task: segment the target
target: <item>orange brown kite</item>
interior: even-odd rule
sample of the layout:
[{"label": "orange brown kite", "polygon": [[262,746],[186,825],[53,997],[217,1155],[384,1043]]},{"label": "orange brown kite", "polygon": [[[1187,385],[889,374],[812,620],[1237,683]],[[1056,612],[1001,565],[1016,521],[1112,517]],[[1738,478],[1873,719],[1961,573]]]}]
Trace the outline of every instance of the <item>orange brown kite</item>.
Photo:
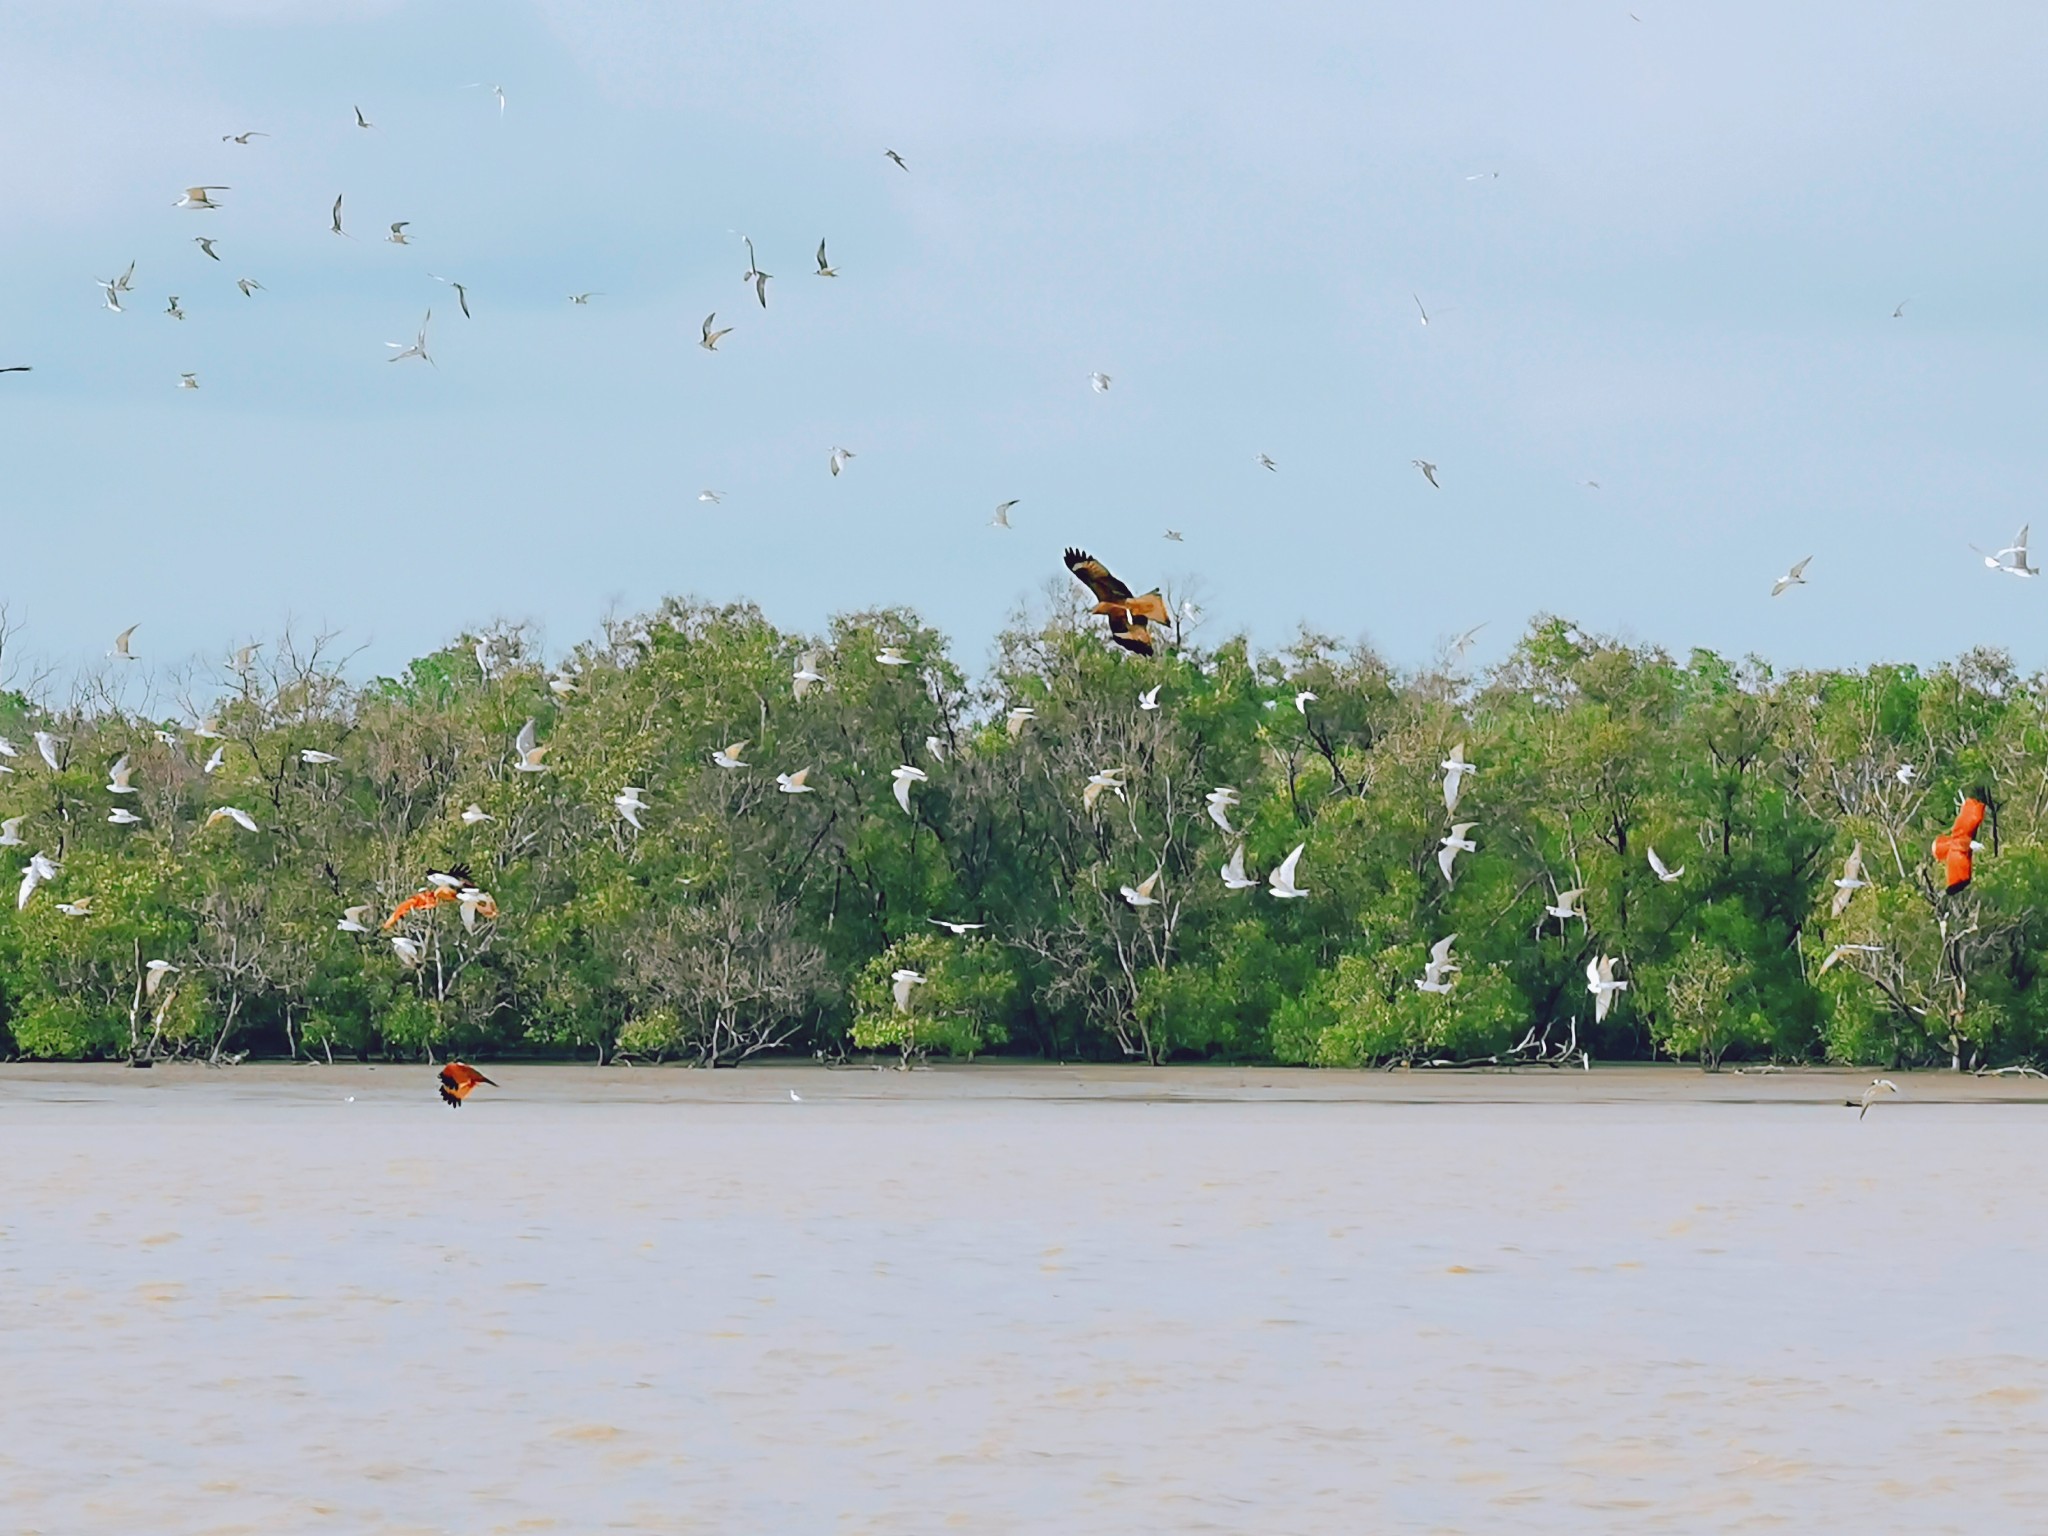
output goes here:
[{"label": "orange brown kite", "polygon": [[451,1107],[458,1108],[478,1084],[497,1086],[493,1081],[474,1068],[460,1061],[451,1060],[438,1073],[438,1089],[441,1099]]},{"label": "orange brown kite", "polygon": [[1171,613],[1157,588],[1144,594],[1135,594],[1098,560],[1080,549],[1067,548],[1063,560],[1071,573],[1088,587],[1097,600],[1091,612],[1107,617],[1113,642],[1135,654],[1154,655],[1154,644],[1148,626],[1155,623],[1172,626]]}]

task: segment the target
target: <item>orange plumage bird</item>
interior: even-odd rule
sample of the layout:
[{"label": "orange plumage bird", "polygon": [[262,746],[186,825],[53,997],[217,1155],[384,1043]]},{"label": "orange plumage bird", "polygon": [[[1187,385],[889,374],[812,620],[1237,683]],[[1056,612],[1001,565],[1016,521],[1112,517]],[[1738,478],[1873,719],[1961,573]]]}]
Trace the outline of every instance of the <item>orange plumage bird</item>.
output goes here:
[{"label": "orange plumage bird", "polygon": [[1098,601],[1090,611],[1108,617],[1112,639],[1123,648],[1149,656],[1155,651],[1147,626],[1154,623],[1172,626],[1173,620],[1159,589],[1137,595],[1096,558],[1079,549],[1069,548],[1064,552],[1064,562],[1072,574],[1086,585]]},{"label": "orange plumage bird", "polygon": [[1965,798],[1951,831],[1933,842],[1933,857],[1944,866],[1947,893],[1955,893],[1970,884],[1973,874],[1973,853],[1979,846],[1973,836],[1985,819],[1987,808],[1985,801],[1973,795]]},{"label": "orange plumage bird", "polygon": [[478,1084],[497,1086],[492,1080],[474,1068],[460,1061],[449,1061],[438,1074],[439,1096],[450,1107],[458,1108]]}]

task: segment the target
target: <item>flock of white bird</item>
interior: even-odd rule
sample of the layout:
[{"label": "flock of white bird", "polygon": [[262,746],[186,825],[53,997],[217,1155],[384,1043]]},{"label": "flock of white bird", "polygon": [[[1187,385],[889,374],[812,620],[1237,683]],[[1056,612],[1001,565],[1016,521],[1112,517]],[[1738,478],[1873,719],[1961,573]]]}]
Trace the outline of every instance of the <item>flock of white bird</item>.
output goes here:
[{"label": "flock of white bird", "polygon": [[[1454,820],[1465,782],[1479,771],[1458,744],[1440,766],[1448,831],[1439,839],[1438,864],[1447,886],[1456,882],[1458,856],[1475,852],[1476,821]],[[1228,818],[1240,800],[1236,789],[1219,785],[1206,795],[1207,815],[1234,842],[1218,873],[1231,893],[1256,889],[1262,882],[1245,871],[1245,844]],[[1453,992],[1460,967],[1452,952],[1455,932],[1434,943],[1416,989],[1440,996]],[[1585,975],[1597,1022],[1631,983],[1614,975],[1615,959],[1603,953],[1588,961]],[[1276,900],[1299,899],[1310,894],[1299,882],[1299,865],[1307,845],[1300,843],[1265,876],[1264,885]],[[1079,790],[1084,810],[1096,815],[1104,795],[1126,799],[1125,768],[1107,766],[1091,774]],[[2033,578],[2025,526],[2008,546],[1982,555],[1986,568],[2018,577]],[[511,767],[522,775],[548,772],[533,720],[526,721],[515,741]],[[60,863],[38,850],[22,873],[17,906],[25,909],[39,887],[60,875]],[[913,787],[930,781],[927,769],[903,763],[891,770],[892,794],[906,815],[914,816]],[[428,343],[430,307],[410,340],[386,343],[392,363],[415,359],[434,367]],[[1160,906],[1163,865],[1142,881],[1120,886],[1120,898],[1134,911]],[[638,831],[649,807],[644,786],[624,785],[610,802],[621,819]],[[213,194],[233,192],[228,184],[187,186],[173,207],[215,214],[227,206]],[[800,656],[791,682],[798,701],[826,681],[821,651]],[[748,256],[742,278],[765,311],[772,274],[761,268],[751,237],[741,236]],[[97,280],[107,310],[123,312],[123,297],[134,293],[135,263],[131,261],[117,277]],[[1584,889],[1558,890],[1544,913],[1562,926],[1586,917],[1578,904]],[[1837,915],[1863,885],[1860,844],[1851,855],[1833,901]],[[911,1009],[913,989],[926,979],[913,969],[893,972],[893,997],[899,1010]],[[711,762],[724,771],[748,770],[745,739],[711,752]],[[812,793],[808,766],[775,774],[777,792],[792,796]],[[253,816],[225,804],[208,813],[207,828],[226,821],[250,833],[260,830]],[[109,770],[108,794],[133,796],[132,764],[125,754]],[[1810,556],[1795,563],[1770,587],[1773,598],[1805,583]],[[38,754],[52,770],[62,768],[61,740],[39,730],[34,738]],[[701,323],[698,345],[712,352],[735,327],[717,327],[715,309]],[[489,898],[470,884],[457,891],[466,927]],[[415,967],[423,958],[417,942],[401,932],[389,937],[398,958]],[[370,905],[347,907],[337,928],[366,934]],[[1677,883],[1686,869],[1671,869],[1650,846],[1646,861],[1659,882]],[[1006,728],[1014,739],[1034,720],[1034,710],[1021,705],[1007,713]],[[853,450],[834,445],[827,459],[830,476],[840,477],[856,456]],[[0,846],[21,846],[21,816],[0,821]],[[331,204],[329,231],[352,239],[344,222],[344,193]],[[110,656],[132,662],[133,624],[116,637]],[[915,665],[898,647],[883,647],[875,659],[887,668]],[[1411,462],[1432,489],[1442,489],[1437,463],[1418,457]],[[106,818],[116,826],[139,826],[144,819],[117,802]],[[451,289],[465,318],[471,314],[466,284],[428,273]],[[815,276],[839,276],[822,239],[815,254]],[[409,219],[389,223],[386,243],[410,246]],[[56,905],[67,917],[91,915],[89,895]],[[983,925],[933,917],[929,921],[960,937]],[[268,134],[253,130],[222,135],[222,141],[246,148]],[[998,504],[990,525],[1007,530],[1017,499]],[[1848,955],[1874,946],[1838,945],[1820,967],[1824,971]],[[193,237],[203,256],[219,263],[216,235]],[[152,994],[172,964],[151,960],[147,985]],[[1156,685],[1139,694],[1140,711],[1157,711],[1161,689]],[[1098,369],[1087,378],[1094,393],[1108,393],[1113,378]],[[300,759],[311,767],[336,762],[332,754],[306,749]],[[263,283],[243,275],[235,283],[245,298],[263,290]],[[171,294],[164,312],[175,320],[186,318],[179,295]],[[473,804],[461,814],[467,826],[492,819]],[[945,761],[945,744],[934,736],[925,743],[934,762]],[[202,767],[210,775],[222,765],[223,749],[217,745]],[[182,372],[177,387],[191,391],[201,387],[196,372]],[[1294,698],[1304,718],[1317,695],[1305,689]],[[200,740],[220,740],[210,720],[193,731]],[[603,294],[592,291],[570,294],[569,302],[580,307]],[[353,124],[365,132],[376,126],[355,106]],[[550,685],[559,696],[574,692],[574,684],[558,677]],[[1549,1049],[1533,1033],[1516,1051]],[[0,737],[0,758],[20,756],[13,744]],[[891,148],[884,156],[906,174],[910,166]],[[1261,451],[1258,467],[1277,473],[1277,462]],[[1416,295],[1419,324],[1429,326],[1429,313]],[[496,85],[489,87],[503,114],[506,94]],[[489,672],[487,647],[479,642],[478,664]],[[698,499],[715,504],[723,495],[706,488]],[[1459,652],[1471,642],[1476,628],[1455,642]],[[28,365],[11,365],[0,372],[29,372]],[[1168,528],[1164,537],[1178,543],[1181,533]],[[236,659],[246,669],[247,648]]]}]

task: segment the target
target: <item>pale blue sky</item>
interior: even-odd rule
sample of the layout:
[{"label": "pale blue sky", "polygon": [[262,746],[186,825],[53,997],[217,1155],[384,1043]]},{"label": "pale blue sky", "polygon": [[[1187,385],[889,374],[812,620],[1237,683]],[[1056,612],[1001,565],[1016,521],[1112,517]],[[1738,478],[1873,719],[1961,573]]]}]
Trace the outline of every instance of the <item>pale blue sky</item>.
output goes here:
[{"label": "pale blue sky", "polygon": [[[364,3],[7,4],[0,109],[10,177],[0,355],[0,443],[8,467],[5,595],[33,647],[65,666],[96,659],[125,623],[151,661],[170,662],[297,619],[341,626],[380,669],[494,618],[537,619],[557,649],[670,592],[757,599],[777,623],[816,627],[835,609],[913,602],[978,666],[994,629],[1083,543],[1135,585],[1193,580],[1210,625],[1281,645],[1301,620],[1418,664],[1450,633],[1487,619],[1477,656],[1492,660],[1539,609],[1672,646],[1760,651],[1784,665],[1938,658],[1988,642],[2041,666],[2040,586],[1986,573],[1965,545],[2006,543],[2042,485],[2048,10],[1928,4],[1184,4]],[[383,361],[431,304],[437,370]],[[741,282],[740,230],[776,277],[764,315]],[[135,259],[137,292],[112,315],[93,284]],[[229,183],[216,214],[169,206],[193,182]],[[1771,579],[1809,553],[1811,586],[1771,601]],[[694,344],[710,309],[736,328],[714,357]],[[470,284],[470,321],[429,271]],[[986,527],[994,503],[1015,496],[1014,532]],[[842,276],[808,275],[822,235]],[[410,219],[413,247],[381,242],[391,220]],[[840,480],[825,471],[834,444],[858,455]],[[326,232],[336,192],[355,241]]]}]

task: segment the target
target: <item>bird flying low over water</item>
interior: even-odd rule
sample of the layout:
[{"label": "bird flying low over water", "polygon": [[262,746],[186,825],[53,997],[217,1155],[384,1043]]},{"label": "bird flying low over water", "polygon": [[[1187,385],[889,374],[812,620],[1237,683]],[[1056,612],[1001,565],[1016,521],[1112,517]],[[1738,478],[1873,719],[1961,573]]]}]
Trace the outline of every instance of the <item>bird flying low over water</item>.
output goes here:
[{"label": "bird flying low over water", "polygon": [[1120,646],[1137,654],[1152,655],[1155,650],[1148,626],[1155,623],[1171,626],[1174,619],[1158,588],[1139,596],[1109,571],[1100,561],[1080,549],[1070,548],[1064,552],[1064,562],[1072,574],[1089,588],[1098,601],[1090,611],[1108,618],[1112,639]]},{"label": "bird flying low over water", "polygon": [[1900,1091],[1896,1084],[1888,1079],[1873,1079],[1870,1086],[1864,1090],[1857,1103],[1859,1107],[1859,1121],[1866,1115],[1870,1106],[1882,1095],[1887,1093],[1897,1095]]},{"label": "bird flying low over water", "polygon": [[1973,854],[1982,847],[1973,837],[1985,818],[1988,807],[1983,799],[1974,795],[1965,797],[1950,832],[1934,841],[1933,856],[1944,868],[1946,892],[1952,894],[1968,886],[1973,878]]},{"label": "bird flying low over water", "polygon": [[450,1061],[442,1067],[438,1075],[438,1090],[440,1098],[451,1107],[459,1108],[472,1091],[479,1085],[499,1086],[476,1069],[460,1061]]}]

